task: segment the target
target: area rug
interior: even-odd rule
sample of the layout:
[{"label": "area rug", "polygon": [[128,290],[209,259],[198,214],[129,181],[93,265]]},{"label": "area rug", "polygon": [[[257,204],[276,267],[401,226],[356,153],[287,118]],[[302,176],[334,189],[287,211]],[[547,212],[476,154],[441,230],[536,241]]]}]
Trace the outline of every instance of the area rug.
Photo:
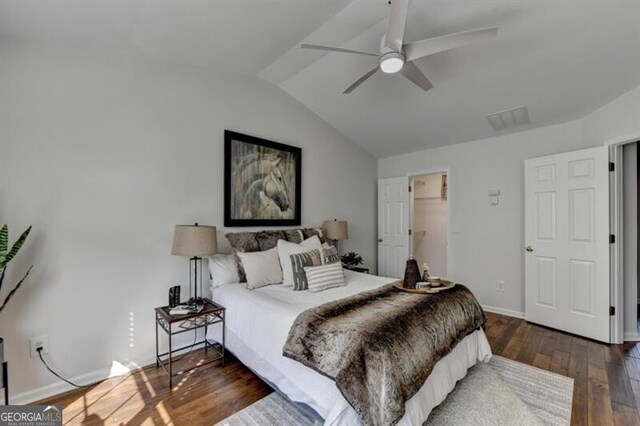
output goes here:
[{"label": "area rug", "polygon": [[[494,355],[488,365],[481,362],[471,369],[442,404],[433,411],[425,425],[429,426],[468,425],[570,425],[573,388],[573,379],[507,359]],[[249,426],[292,425],[311,426],[320,424],[317,419],[310,418],[283,397],[275,392],[217,424],[221,426]]]}]

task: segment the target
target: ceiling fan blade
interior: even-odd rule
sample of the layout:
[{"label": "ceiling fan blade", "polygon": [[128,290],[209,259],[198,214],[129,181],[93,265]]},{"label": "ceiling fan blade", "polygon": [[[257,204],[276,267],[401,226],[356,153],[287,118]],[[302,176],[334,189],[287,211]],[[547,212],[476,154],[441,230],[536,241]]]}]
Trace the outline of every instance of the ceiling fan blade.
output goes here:
[{"label": "ceiling fan blade", "polygon": [[402,75],[425,91],[426,91],[434,87],[432,84],[420,69],[412,62],[406,62],[400,72]]},{"label": "ceiling fan blade", "polygon": [[330,51],[335,52],[356,54],[372,56],[378,57],[380,55],[377,53],[369,52],[339,47],[302,43],[300,47],[304,49],[310,49]]},{"label": "ceiling fan blade", "polygon": [[349,94],[350,93],[365,81],[373,75],[380,69],[378,65],[375,66],[375,67],[370,70],[361,77],[355,82],[351,85],[342,93],[347,94]]},{"label": "ceiling fan blade", "polygon": [[475,42],[493,38],[497,35],[498,29],[497,27],[455,33],[409,43],[404,45],[404,51],[407,62],[437,53],[466,45]]},{"label": "ceiling fan blade", "polygon": [[387,31],[385,38],[385,46],[399,52],[402,48],[403,43],[408,7],[408,0],[391,0],[390,5],[390,12]]}]

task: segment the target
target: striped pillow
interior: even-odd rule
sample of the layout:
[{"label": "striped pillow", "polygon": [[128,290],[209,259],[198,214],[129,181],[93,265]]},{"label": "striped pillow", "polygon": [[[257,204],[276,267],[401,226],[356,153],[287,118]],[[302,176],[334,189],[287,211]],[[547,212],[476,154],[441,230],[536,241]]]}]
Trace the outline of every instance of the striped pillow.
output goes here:
[{"label": "striped pillow", "polygon": [[290,255],[291,265],[292,263],[293,281],[293,290],[297,291],[308,290],[307,279],[304,268],[311,266],[317,266],[322,265],[322,256],[320,250],[315,249],[310,251]]},{"label": "striped pillow", "polygon": [[336,247],[332,247],[326,248],[323,247],[322,251],[323,255],[323,264],[340,263],[341,261]]},{"label": "striped pillow", "polygon": [[305,271],[308,284],[308,288],[310,292],[319,292],[331,288],[346,285],[343,270],[341,263],[332,263],[325,265],[319,266],[305,267],[304,270]]}]

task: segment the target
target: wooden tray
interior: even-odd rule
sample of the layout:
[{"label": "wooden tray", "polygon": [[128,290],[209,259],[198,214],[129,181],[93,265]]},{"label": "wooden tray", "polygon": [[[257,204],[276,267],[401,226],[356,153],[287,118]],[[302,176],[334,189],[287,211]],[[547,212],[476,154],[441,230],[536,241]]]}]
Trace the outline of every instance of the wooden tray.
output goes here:
[{"label": "wooden tray", "polygon": [[441,279],[441,285],[437,287],[408,288],[403,287],[402,281],[398,281],[393,285],[398,289],[406,292],[424,294],[432,294],[437,293],[448,290],[452,288],[456,285],[453,281],[446,279]]}]

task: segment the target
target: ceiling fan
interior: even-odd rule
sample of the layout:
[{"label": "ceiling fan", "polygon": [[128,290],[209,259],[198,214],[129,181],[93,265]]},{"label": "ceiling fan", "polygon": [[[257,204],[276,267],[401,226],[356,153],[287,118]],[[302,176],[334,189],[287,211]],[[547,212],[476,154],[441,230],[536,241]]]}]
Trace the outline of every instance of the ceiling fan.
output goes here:
[{"label": "ceiling fan", "polygon": [[389,0],[390,12],[387,31],[381,40],[379,53],[358,50],[347,48],[305,43],[300,44],[302,48],[371,56],[378,57],[378,64],[367,72],[344,91],[345,95],[350,93],[379,70],[389,74],[399,73],[425,91],[431,89],[433,85],[413,61],[437,53],[466,45],[478,41],[493,38],[497,35],[498,28],[496,27],[460,32],[413,42],[403,43],[408,7],[408,0]]}]

